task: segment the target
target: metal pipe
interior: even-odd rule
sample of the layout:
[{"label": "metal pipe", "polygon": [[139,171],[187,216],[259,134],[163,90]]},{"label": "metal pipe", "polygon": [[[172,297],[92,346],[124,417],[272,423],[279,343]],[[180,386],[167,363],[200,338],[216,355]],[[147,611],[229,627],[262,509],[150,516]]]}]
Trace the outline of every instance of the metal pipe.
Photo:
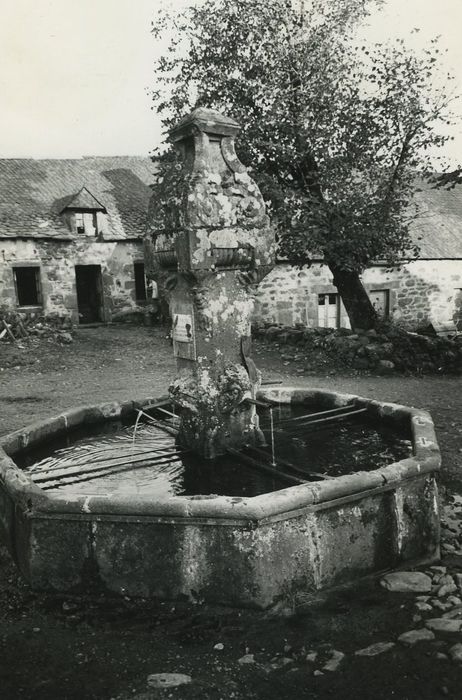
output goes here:
[{"label": "metal pipe", "polygon": [[135,438],[137,425],[138,425],[139,418],[143,415],[148,419],[149,423],[170,434],[176,436],[178,435],[178,429],[172,426],[168,426],[161,422],[154,419],[143,411],[139,409],[138,413],[138,417],[135,426],[135,431],[133,441]]},{"label": "metal pipe", "polygon": [[171,412],[164,409],[160,407],[156,407],[155,410],[159,411],[176,419],[177,420],[178,420],[178,416]]},{"label": "metal pipe", "polygon": [[270,408],[270,421],[271,441],[272,463],[273,466],[276,466],[275,457],[275,450],[274,429],[273,410],[274,409]]},{"label": "metal pipe", "polygon": [[273,403],[259,400],[251,398],[246,398],[241,402],[244,403],[249,403],[256,406],[268,409],[274,405]]}]

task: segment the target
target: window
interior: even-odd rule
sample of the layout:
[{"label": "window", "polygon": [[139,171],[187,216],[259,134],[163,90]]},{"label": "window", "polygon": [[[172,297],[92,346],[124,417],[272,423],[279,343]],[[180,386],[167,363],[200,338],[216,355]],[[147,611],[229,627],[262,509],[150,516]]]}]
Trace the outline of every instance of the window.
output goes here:
[{"label": "window", "polygon": [[75,232],[78,234],[83,234],[89,236],[97,236],[99,232],[98,227],[98,223],[97,212],[89,210],[85,211],[74,211],[74,220]]},{"label": "window", "polygon": [[349,319],[339,294],[337,293],[318,294],[318,327],[331,328],[340,328],[338,327],[350,328],[350,324]]},{"label": "window", "polygon": [[145,270],[143,262],[135,262],[134,265],[135,291],[135,297],[136,301],[146,301],[147,298],[146,287]]},{"label": "window", "polygon": [[369,293],[370,300],[379,317],[384,318],[389,318],[389,290],[376,290]]},{"label": "window", "polygon": [[40,275],[40,267],[28,266],[30,267],[17,267],[13,268],[16,291],[18,306],[36,306],[41,304]]},{"label": "window", "polygon": [[80,234],[84,234],[85,232],[85,227],[84,214],[79,212],[75,213],[75,220],[76,232]]}]

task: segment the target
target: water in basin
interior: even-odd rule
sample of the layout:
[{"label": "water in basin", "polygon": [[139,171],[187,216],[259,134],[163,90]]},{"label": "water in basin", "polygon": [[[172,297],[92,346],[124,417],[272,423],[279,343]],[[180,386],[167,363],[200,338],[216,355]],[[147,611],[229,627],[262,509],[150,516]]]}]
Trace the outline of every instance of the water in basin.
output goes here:
[{"label": "water in basin", "polygon": [[[19,466],[29,472],[34,481],[52,497],[55,492],[64,495],[151,494],[157,498],[179,495],[206,495],[253,496],[287,487],[294,483],[287,479],[288,472],[300,480],[313,481],[362,470],[373,470],[409,456],[412,452],[409,435],[367,422],[363,417],[353,416],[347,420],[308,425],[292,420],[308,412],[306,406],[287,405],[274,408],[274,437],[276,466],[272,465],[271,447],[245,451],[246,456],[267,466],[267,471],[252,467],[247,461],[228,455],[211,462],[175,446],[174,436],[149,423],[139,424],[133,441],[134,423],[126,424],[116,421],[81,428],[23,454],[16,460]],[[260,423],[269,445],[271,444],[269,411],[261,410]]]}]

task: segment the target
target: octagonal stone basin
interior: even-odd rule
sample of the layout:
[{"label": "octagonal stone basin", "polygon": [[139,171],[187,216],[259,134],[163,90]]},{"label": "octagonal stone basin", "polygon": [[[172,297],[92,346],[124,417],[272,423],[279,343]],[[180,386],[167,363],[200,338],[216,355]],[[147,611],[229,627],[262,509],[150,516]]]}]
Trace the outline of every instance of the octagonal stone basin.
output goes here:
[{"label": "octagonal stone basin", "polygon": [[281,404],[319,401],[324,409],[340,407],[354,400],[356,405],[367,409],[367,416],[385,426],[408,431],[412,436],[413,456],[381,468],[299,485],[248,498],[221,496],[173,496],[164,499],[120,494],[108,496],[68,496],[43,491],[13,461],[25,451],[82,426],[129,417],[154,399],[78,408],[0,438],[0,535],[25,578],[36,589],[65,591],[97,589],[133,596],[179,599],[183,597],[220,604],[266,608],[287,597],[311,593],[404,564],[410,566],[439,559],[439,510],[436,476],[441,464],[431,416],[422,410],[319,389],[266,388],[258,396]]}]

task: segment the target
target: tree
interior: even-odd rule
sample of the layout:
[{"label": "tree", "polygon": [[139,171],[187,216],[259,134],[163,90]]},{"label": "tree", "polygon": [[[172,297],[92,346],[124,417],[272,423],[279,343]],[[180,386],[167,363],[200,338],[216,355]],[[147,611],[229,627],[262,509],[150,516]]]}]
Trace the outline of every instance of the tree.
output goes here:
[{"label": "tree", "polygon": [[237,119],[243,127],[238,147],[240,159],[250,167],[271,207],[278,226],[280,252],[291,264],[309,264],[314,254],[322,254],[331,271],[353,327],[373,328],[377,316],[360,280],[360,273],[373,262],[381,259],[392,265],[404,255],[416,255],[418,251],[409,234],[410,202],[417,172],[427,177],[434,170],[430,155],[450,138],[437,130],[449,120],[446,87],[432,89],[439,49],[435,39],[423,55],[413,55],[400,40],[392,46],[361,46],[355,39],[356,26],[380,0],[206,0],[176,14],[162,13],[153,30],[156,37],[170,36],[169,50],[158,60],[154,102],[166,128],[195,105],[222,110]]}]

